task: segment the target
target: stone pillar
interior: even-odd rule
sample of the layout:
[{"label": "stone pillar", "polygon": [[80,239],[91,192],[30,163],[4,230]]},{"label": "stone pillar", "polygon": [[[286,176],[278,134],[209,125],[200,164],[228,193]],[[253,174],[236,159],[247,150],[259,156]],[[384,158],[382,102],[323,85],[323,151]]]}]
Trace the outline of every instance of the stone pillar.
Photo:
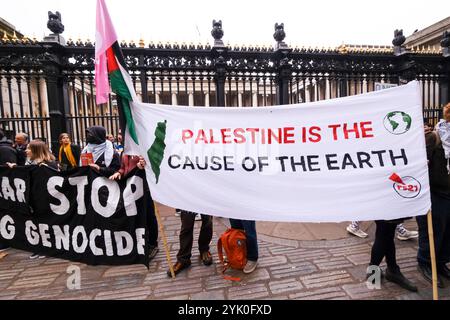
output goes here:
[{"label": "stone pillar", "polygon": [[326,78],[325,95],[325,99],[331,99],[331,97],[330,82],[328,78]]},{"label": "stone pillar", "polygon": [[209,93],[205,93],[205,106],[208,107],[210,106],[210,97]]},{"label": "stone pillar", "polygon": [[155,94],[155,104],[160,104],[160,96],[161,92],[159,91],[158,90]]},{"label": "stone pillar", "polygon": [[253,107],[257,107],[258,105],[258,95],[257,93],[253,93]]},{"label": "stone pillar", "polygon": [[190,91],[188,92],[189,98],[189,106],[194,106],[194,95],[192,91]]},{"label": "stone pillar", "polygon": [[172,105],[176,105],[174,106],[178,105],[177,97],[177,93],[172,93]]},{"label": "stone pillar", "polygon": [[242,95],[243,97],[243,92],[238,92],[238,107],[242,107],[243,105],[243,99]]},{"label": "stone pillar", "polygon": [[307,103],[311,101],[310,97],[310,93],[309,89],[310,85],[310,81],[307,79],[305,82],[305,89],[304,87],[305,95],[305,102]]}]

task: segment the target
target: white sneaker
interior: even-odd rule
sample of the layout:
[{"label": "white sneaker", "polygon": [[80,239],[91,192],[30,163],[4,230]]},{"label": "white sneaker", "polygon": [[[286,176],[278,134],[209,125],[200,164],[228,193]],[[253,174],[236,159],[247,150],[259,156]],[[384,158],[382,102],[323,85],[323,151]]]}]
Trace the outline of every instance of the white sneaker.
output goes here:
[{"label": "white sneaker", "polygon": [[365,238],[369,235],[363,231],[359,228],[355,228],[351,223],[349,226],[347,226],[346,230],[350,233],[358,237],[363,238]]},{"label": "white sneaker", "polygon": [[29,258],[33,260],[36,259],[41,259],[45,258],[45,256],[36,254],[32,254]]},{"label": "white sneaker", "polygon": [[248,260],[243,270],[244,273],[247,274],[251,273],[256,269],[257,265],[257,261],[254,261]]},{"label": "white sneaker", "polygon": [[406,240],[413,239],[418,237],[418,232],[416,231],[410,231],[403,227],[399,227],[396,231],[397,239],[404,241]]},{"label": "white sneaker", "polygon": [[195,219],[195,221],[201,221],[202,219],[200,214],[196,214]]},{"label": "white sneaker", "polygon": [[175,212],[175,216],[178,217],[180,217],[181,213],[181,210],[178,210],[178,208]]}]

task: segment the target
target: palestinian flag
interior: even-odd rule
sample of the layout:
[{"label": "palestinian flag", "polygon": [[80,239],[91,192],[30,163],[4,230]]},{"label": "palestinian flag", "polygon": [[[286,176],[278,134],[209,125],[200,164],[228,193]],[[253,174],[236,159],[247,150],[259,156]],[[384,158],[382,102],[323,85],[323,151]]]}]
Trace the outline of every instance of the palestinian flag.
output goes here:
[{"label": "palestinian flag", "polygon": [[127,128],[131,138],[138,144],[138,140],[130,107],[133,101],[137,101],[137,97],[132,82],[131,78],[126,68],[123,56],[114,27],[112,23],[104,0],[97,0],[96,38],[95,55],[95,70],[96,100],[97,104],[107,103],[109,96],[109,81],[110,79],[112,91],[116,94],[119,112],[119,121],[123,136],[125,139],[125,132]]}]

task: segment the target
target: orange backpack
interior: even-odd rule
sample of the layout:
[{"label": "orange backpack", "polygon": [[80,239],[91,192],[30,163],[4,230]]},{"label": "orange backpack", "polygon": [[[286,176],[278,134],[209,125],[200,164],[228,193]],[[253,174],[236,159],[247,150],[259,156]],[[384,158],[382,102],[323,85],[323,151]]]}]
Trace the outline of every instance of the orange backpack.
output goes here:
[{"label": "orange backpack", "polygon": [[[246,236],[244,231],[237,229],[230,228],[221,235],[217,243],[219,259],[223,266],[223,274],[229,268],[240,270],[244,269],[247,262]],[[237,278],[224,275],[224,279],[235,281],[240,281],[240,278]],[[224,261],[223,250],[225,251],[226,258],[226,262]]]}]

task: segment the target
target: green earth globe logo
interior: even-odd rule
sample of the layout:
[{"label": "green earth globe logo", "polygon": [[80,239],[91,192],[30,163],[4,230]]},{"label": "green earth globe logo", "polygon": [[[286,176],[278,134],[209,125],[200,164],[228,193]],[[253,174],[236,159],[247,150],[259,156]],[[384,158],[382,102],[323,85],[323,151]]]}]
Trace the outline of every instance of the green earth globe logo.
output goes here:
[{"label": "green earth globe logo", "polygon": [[391,134],[398,135],[406,133],[411,127],[412,119],[407,113],[400,111],[394,111],[389,113],[388,113],[384,119],[383,123],[386,130],[390,132]]}]

